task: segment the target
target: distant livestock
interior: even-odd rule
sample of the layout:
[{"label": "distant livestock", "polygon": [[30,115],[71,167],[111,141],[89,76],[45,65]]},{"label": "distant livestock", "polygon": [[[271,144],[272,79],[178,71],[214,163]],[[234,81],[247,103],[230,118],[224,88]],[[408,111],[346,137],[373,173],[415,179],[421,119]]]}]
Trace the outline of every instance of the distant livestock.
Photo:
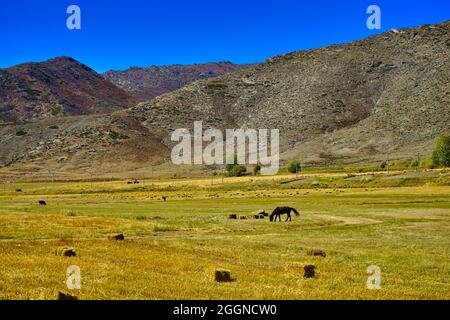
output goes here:
[{"label": "distant livestock", "polygon": [[45,205],[43,206],[47,205],[46,201],[42,200],[39,200],[38,203],[40,205]]}]

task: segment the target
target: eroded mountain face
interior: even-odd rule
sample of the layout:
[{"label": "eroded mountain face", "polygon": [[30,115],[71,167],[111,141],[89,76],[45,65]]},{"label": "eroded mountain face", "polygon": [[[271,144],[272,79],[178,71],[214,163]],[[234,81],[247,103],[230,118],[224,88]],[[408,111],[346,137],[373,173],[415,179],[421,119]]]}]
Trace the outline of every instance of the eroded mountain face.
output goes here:
[{"label": "eroded mountain face", "polygon": [[[319,49],[295,52],[271,58],[265,62],[224,76],[204,81],[198,81],[179,90],[126,110],[128,114],[143,122],[150,129],[165,129],[167,133],[176,128],[182,127],[191,128],[194,120],[203,120],[206,126],[222,128],[275,128],[280,130],[282,150],[286,151],[299,150],[298,155],[326,161],[342,158],[364,156],[400,151],[404,152],[421,144],[425,145],[450,124],[449,99],[450,54],[449,21],[441,24],[390,32],[347,44],[324,47]],[[312,141],[317,144],[314,148],[300,149]],[[317,155],[323,153],[323,157]]]},{"label": "eroded mountain face", "polygon": [[[203,121],[204,128],[256,128],[279,129],[284,159],[299,157],[305,161],[324,163],[384,158],[388,154],[390,158],[416,156],[419,151],[423,156],[430,151],[437,135],[450,127],[450,21],[439,24],[393,31],[351,43],[285,54],[225,75],[194,82],[174,91],[109,115],[75,117],[68,120],[55,117],[20,126],[3,126],[1,130],[0,163],[7,165],[29,163],[50,164],[67,155],[66,148],[78,144],[70,156],[56,164],[60,168],[76,168],[82,159],[86,166],[94,162],[100,164],[99,170],[103,170],[101,163],[114,163],[113,157],[124,169],[147,165],[151,159],[162,162],[167,161],[171,146],[170,133],[177,128],[192,129],[193,121]],[[52,141],[60,136],[65,138],[59,147]],[[80,126],[87,126],[86,133],[80,134]],[[48,129],[55,124],[59,129]]]}]

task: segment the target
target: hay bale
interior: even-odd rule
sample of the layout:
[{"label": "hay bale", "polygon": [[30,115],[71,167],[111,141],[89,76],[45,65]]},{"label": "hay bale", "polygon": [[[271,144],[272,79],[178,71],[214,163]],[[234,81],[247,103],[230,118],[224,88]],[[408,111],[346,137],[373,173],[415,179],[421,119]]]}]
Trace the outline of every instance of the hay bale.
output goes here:
[{"label": "hay bale", "polygon": [[311,278],[315,276],[315,266],[313,265],[305,265],[304,268],[304,277],[307,278]]},{"label": "hay bale", "polygon": [[263,209],[259,209],[261,210],[258,210],[254,212],[253,213],[253,214],[261,216],[269,216],[268,212],[267,214]]},{"label": "hay bale", "polygon": [[117,240],[119,241],[124,240],[124,235],[122,234],[117,234],[115,235],[108,235],[108,239],[111,240]]},{"label": "hay bale", "polygon": [[71,247],[61,247],[63,248],[58,248],[55,253],[55,254],[59,256],[70,257],[78,255],[76,253],[76,252],[75,248]]},{"label": "hay bale", "polygon": [[308,256],[321,256],[325,258],[326,257],[326,253],[322,250],[310,249],[312,250],[308,250],[307,253]]},{"label": "hay bale", "polygon": [[215,281],[218,282],[231,282],[234,280],[231,276],[231,272],[229,270],[223,269],[219,269],[215,270]]},{"label": "hay bale", "polygon": [[237,214],[229,214],[228,218],[231,219],[237,219],[238,215],[237,217]]},{"label": "hay bale", "polygon": [[78,300],[78,297],[65,293],[61,291],[58,292],[57,300]]}]

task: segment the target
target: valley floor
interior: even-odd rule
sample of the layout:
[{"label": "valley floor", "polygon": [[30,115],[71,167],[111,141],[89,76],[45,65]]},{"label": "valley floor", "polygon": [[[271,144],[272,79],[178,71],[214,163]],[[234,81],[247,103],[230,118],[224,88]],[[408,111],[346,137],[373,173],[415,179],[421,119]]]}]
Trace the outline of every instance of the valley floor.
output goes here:
[{"label": "valley floor", "polygon": [[[20,183],[21,193],[4,190],[0,194],[0,299],[55,299],[59,291],[65,291],[84,299],[450,299],[450,187],[445,183],[410,186],[320,187],[309,187],[295,181],[275,181],[265,185],[252,178],[226,179],[225,185],[207,186],[207,181],[163,181],[152,185],[147,181],[145,185],[129,186],[126,181],[96,182]],[[271,222],[267,219],[228,220],[228,214],[248,215],[261,208],[269,212],[280,205],[296,207],[301,217],[293,216],[293,222]],[[69,290],[66,286],[66,270],[69,265],[78,265],[81,271],[81,290]],[[381,270],[381,290],[366,289],[367,267],[376,264]],[[214,270],[221,268],[229,269],[237,281],[226,283],[214,282]],[[77,257],[55,256],[55,250],[64,246],[75,247]],[[303,278],[303,267],[306,263],[316,265],[316,277],[308,279]],[[326,251],[326,257],[312,257],[305,254],[310,248]],[[108,240],[107,235],[123,232],[125,241]],[[37,201],[43,199],[47,206],[38,206]],[[167,201],[160,200],[167,195]]]}]

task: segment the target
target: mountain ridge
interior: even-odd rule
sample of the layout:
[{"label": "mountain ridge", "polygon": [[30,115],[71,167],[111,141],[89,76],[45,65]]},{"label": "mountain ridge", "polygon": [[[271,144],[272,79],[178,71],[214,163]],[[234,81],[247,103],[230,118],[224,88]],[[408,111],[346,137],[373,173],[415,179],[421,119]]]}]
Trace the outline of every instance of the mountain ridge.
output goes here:
[{"label": "mountain ridge", "polygon": [[54,117],[19,126],[8,125],[0,126],[0,164],[13,168],[33,164],[38,171],[48,167],[74,171],[95,166],[98,172],[125,171],[168,162],[171,147],[170,134],[176,128],[191,129],[194,121],[202,120],[205,128],[275,128],[280,130],[282,161],[298,157],[304,163],[339,163],[373,161],[389,158],[416,158],[418,153],[425,155],[430,152],[437,134],[450,128],[450,20],[439,24],[396,30],[349,43],[293,52],[273,57],[260,64],[249,66],[221,76],[195,81],[178,89],[125,109],[120,109],[109,115],[81,116],[68,119]]},{"label": "mountain ridge", "polygon": [[87,66],[69,57],[62,56],[42,62],[29,62],[6,68],[0,69],[0,119],[4,122],[17,122],[43,118],[70,115],[82,115],[100,113],[109,113],[132,105],[136,102],[133,97],[123,90],[113,85]]},{"label": "mountain ridge", "polygon": [[111,70],[101,74],[110,82],[132,94],[137,100],[141,101],[150,100],[160,95],[180,88],[192,82],[222,75],[250,66],[249,64],[236,64],[226,61],[222,62],[211,62],[200,64],[189,64],[185,65],[177,64],[160,66],[140,67],[131,67],[125,70]]}]

